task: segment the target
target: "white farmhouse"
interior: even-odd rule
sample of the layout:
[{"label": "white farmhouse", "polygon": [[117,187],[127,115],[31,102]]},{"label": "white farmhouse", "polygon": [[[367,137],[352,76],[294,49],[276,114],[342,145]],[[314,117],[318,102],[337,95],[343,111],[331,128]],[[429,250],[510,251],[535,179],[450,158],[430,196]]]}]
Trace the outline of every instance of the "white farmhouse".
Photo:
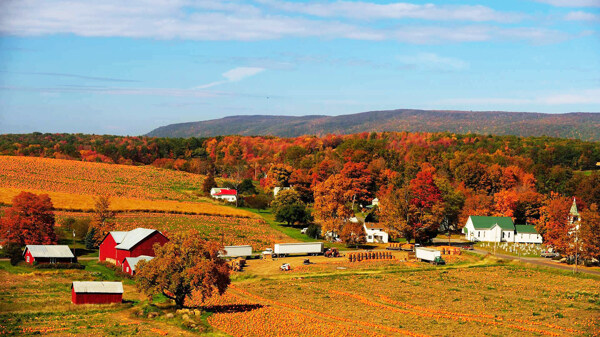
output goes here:
[{"label": "white farmhouse", "polygon": [[383,226],[377,223],[364,223],[363,227],[364,227],[366,234],[366,241],[369,243],[389,243],[389,236],[387,232],[385,232]]},{"label": "white farmhouse", "polygon": [[235,202],[237,198],[237,192],[235,189],[219,188],[212,188],[210,193],[211,193],[212,198],[225,200],[229,202]]},{"label": "white farmhouse", "polygon": [[289,187],[274,187],[273,192],[273,196],[276,197],[277,197],[278,193],[285,190],[289,190],[291,188]]}]

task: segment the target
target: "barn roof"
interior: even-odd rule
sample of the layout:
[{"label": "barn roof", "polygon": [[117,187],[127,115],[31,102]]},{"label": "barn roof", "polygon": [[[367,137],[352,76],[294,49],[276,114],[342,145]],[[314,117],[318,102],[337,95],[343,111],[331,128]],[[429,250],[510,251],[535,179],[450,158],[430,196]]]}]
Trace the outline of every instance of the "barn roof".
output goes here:
[{"label": "barn roof", "polygon": [[153,229],[139,228],[134,229],[128,232],[122,232],[126,234],[125,235],[115,248],[117,249],[128,250],[132,249],[136,245],[157,231]]},{"label": "barn roof", "polygon": [[76,293],[95,293],[118,294],[123,294],[123,287],[122,282],[106,282],[84,281],[73,281],[72,287]]},{"label": "barn roof", "polygon": [[28,249],[34,258],[73,258],[75,257],[70,249],[67,245],[27,245],[24,251],[24,255]]},{"label": "barn roof", "polygon": [[129,265],[133,272],[134,271],[135,271],[137,263],[142,260],[147,261],[149,261],[153,259],[155,257],[145,255],[141,255],[137,257],[126,257],[125,259]]},{"label": "barn roof", "polygon": [[501,229],[506,230],[514,230],[515,228],[512,218],[508,217],[481,216],[470,216],[474,228],[479,229],[491,229],[494,225],[498,225]]},{"label": "barn roof", "polygon": [[226,195],[237,195],[237,191],[234,189],[222,189],[216,193],[212,194],[215,196]]},{"label": "barn roof", "polygon": [[128,232],[126,231],[111,231],[110,234],[113,238],[117,244],[121,243]]}]

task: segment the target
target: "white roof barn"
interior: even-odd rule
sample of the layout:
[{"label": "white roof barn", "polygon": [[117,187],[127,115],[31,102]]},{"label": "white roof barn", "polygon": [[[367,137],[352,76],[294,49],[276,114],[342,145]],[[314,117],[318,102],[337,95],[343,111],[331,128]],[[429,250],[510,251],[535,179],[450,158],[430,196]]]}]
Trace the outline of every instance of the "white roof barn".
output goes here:
[{"label": "white roof barn", "polygon": [[34,258],[73,258],[75,257],[70,249],[67,245],[27,245],[23,253],[24,255],[28,250]]},{"label": "white roof barn", "polygon": [[123,287],[122,282],[107,282],[85,281],[73,281],[72,287],[76,293],[92,293],[99,294],[97,293],[116,294],[123,294]]},{"label": "white roof barn", "polygon": [[[129,250],[147,237],[157,231],[153,229],[139,228],[135,229],[127,232],[111,232],[114,238],[118,245],[114,248],[118,249]],[[117,234],[115,237],[115,233]]]},{"label": "white roof barn", "polygon": [[132,272],[135,272],[137,263],[143,260],[144,261],[149,261],[153,259],[155,257],[144,255],[140,255],[142,256],[134,257],[129,257],[125,258],[126,261],[130,268],[131,268]]}]

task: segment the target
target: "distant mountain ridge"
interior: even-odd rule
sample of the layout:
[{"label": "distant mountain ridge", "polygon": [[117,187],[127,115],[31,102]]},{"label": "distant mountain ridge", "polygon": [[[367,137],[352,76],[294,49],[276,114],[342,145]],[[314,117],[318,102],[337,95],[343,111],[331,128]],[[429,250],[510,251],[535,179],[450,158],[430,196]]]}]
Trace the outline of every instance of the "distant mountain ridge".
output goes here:
[{"label": "distant mountain ridge", "polygon": [[204,121],[173,124],[157,128],[146,135],[156,137],[207,137],[223,135],[269,135],[285,137],[295,137],[304,135],[347,134],[376,131],[441,132],[526,136],[546,136],[579,139],[590,141],[600,141],[600,113],[585,113],[579,112],[556,114],[522,112],[488,111],[417,110],[413,109],[399,109],[397,110],[374,111],[335,116],[312,115],[302,116],[239,115]]}]

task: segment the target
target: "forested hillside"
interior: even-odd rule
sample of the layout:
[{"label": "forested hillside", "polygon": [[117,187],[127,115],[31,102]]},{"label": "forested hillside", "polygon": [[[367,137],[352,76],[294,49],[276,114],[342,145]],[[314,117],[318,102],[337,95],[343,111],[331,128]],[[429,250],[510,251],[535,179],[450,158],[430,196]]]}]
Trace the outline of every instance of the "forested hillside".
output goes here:
[{"label": "forested hillside", "polygon": [[403,110],[376,111],[337,116],[269,116],[265,115],[247,116],[233,116],[213,120],[167,125],[152,131],[147,135],[161,137],[204,137],[224,135],[271,135],[285,137],[295,137],[305,135],[347,134],[362,132],[404,131],[413,132],[448,132],[464,134],[474,133],[480,134],[530,136],[545,136],[600,141],[600,113],[577,113],[555,114],[491,111],[434,111],[401,109]]}]

